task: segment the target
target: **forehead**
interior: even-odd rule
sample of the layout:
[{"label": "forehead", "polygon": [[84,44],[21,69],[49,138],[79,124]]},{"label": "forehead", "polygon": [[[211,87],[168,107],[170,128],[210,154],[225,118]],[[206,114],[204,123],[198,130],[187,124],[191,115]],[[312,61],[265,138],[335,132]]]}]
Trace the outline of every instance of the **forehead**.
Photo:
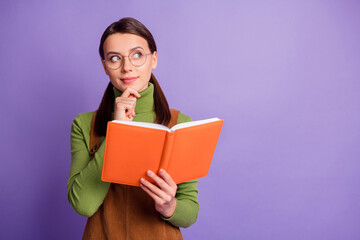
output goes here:
[{"label": "forehead", "polygon": [[146,40],[138,35],[125,33],[116,33],[109,36],[108,36],[104,43],[103,47],[104,51],[105,54],[110,51],[114,51],[119,52],[125,54],[127,53],[132,49],[136,47],[142,47],[144,50],[149,51],[149,48]]}]

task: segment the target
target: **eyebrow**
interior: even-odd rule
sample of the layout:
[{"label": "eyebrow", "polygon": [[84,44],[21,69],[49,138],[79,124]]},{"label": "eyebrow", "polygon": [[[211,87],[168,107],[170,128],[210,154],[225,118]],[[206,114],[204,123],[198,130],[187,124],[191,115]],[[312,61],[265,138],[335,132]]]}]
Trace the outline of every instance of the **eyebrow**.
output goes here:
[{"label": "eyebrow", "polygon": [[[118,52],[111,51],[107,53],[106,56],[110,55],[111,54],[119,54],[120,56],[120,53]],[[129,52],[130,52],[138,48],[140,48],[144,50],[141,46],[137,46],[135,47],[130,49]]]}]

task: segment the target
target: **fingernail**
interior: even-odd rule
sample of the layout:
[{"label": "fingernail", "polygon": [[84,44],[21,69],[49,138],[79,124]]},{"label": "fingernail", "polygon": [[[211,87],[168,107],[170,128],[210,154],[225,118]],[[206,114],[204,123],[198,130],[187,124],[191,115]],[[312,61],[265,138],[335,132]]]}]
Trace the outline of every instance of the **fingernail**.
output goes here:
[{"label": "fingernail", "polygon": [[161,168],[159,172],[161,173],[164,173],[164,170],[162,169]]},{"label": "fingernail", "polygon": [[151,169],[150,171],[149,169],[147,172],[147,175],[151,175],[152,173]]},{"label": "fingernail", "polygon": [[145,182],[145,179],[143,178],[140,179],[141,182]]}]

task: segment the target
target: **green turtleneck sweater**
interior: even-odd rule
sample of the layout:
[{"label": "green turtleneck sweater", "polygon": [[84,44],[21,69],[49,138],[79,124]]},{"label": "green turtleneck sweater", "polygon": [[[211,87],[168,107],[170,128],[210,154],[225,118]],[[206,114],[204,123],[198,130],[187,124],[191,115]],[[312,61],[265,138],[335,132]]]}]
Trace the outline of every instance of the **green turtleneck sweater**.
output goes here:
[{"label": "green turtleneck sweater", "polygon": [[[91,123],[93,112],[82,113],[76,116],[72,123],[71,132],[71,165],[69,177],[67,184],[67,193],[69,202],[78,214],[88,217],[92,216],[102,204],[110,186],[110,183],[101,181],[101,176],[105,142],[105,137],[101,137],[101,144],[93,159],[90,162],[90,155],[89,150]],[[174,214],[169,218],[161,217],[176,227],[188,227],[196,221],[198,215],[199,207],[197,196],[198,192],[197,187],[197,180],[178,184],[176,196],[177,205]],[[141,97],[137,99],[133,121],[146,122],[154,122],[156,117],[154,109],[154,85],[150,83],[148,88],[139,93]],[[191,118],[180,112],[178,123],[191,121]],[[115,98],[120,96],[123,93],[114,87]]]}]

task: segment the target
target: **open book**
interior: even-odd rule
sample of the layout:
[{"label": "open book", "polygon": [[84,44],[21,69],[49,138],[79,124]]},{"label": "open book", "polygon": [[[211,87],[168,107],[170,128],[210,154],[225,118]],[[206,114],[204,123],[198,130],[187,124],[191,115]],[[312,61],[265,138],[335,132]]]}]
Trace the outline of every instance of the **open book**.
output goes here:
[{"label": "open book", "polygon": [[146,170],[151,170],[156,173],[161,169],[166,170],[177,184],[183,182],[206,176],[208,172],[220,133],[223,124],[223,120],[216,118],[189,122],[174,125],[171,129],[159,124],[128,121],[119,121],[115,120],[108,123],[107,130],[103,165],[101,181],[103,181],[136,186],[140,186],[140,178],[142,177],[153,182],[146,174]]}]

